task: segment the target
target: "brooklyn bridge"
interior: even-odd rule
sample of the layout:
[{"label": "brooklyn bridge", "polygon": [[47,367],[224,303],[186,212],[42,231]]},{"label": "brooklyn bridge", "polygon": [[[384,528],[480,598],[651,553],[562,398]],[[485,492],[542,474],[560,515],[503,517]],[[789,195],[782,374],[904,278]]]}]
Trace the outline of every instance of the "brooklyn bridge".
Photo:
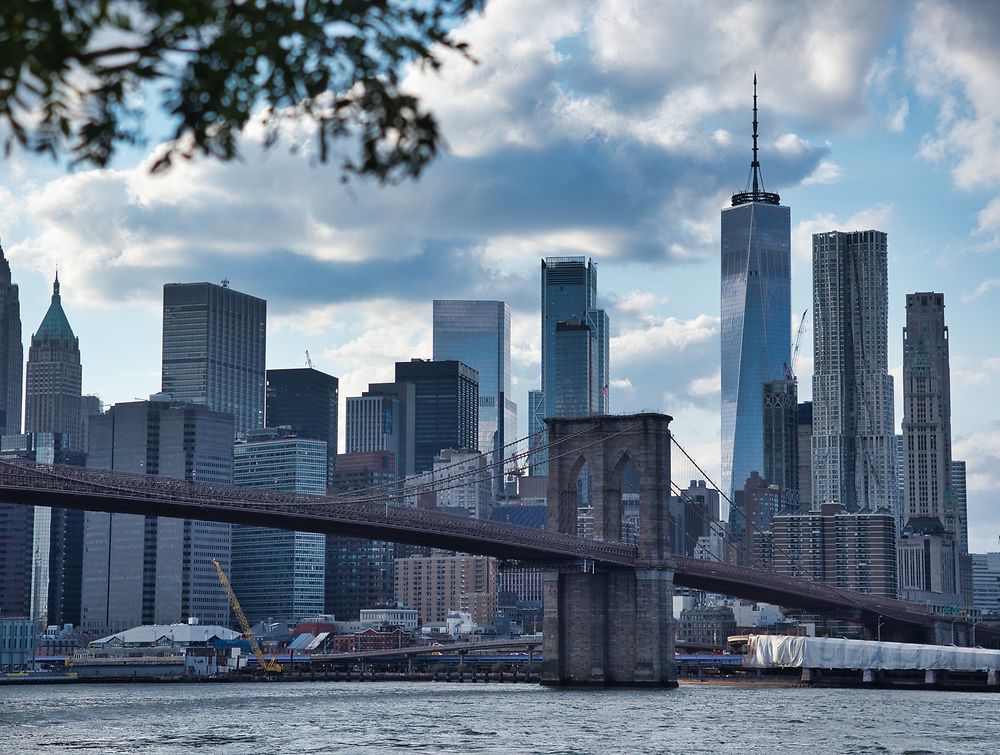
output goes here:
[{"label": "brooklyn bridge", "polygon": [[[547,420],[549,458],[547,527],[543,530],[462,517],[400,505],[400,494],[392,488],[371,489],[353,497],[304,495],[242,487],[224,486],[75,467],[0,460],[0,502],[245,524],[420,545],[529,563],[545,570],[544,679],[552,684],[667,685],[675,683],[672,599],[675,586],[751,599],[864,624],[885,639],[944,643],[968,637],[969,622],[935,615],[926,606],[839,588],[762,569],[675,554],[672,549],[668,502],[671,491],[671,417],[661,414],[642,414]],[[636,543],[625,542],[622,521],[622,472],[630,461],[638,472],[638,535]],[[594,537],[577,535],[577,476],[585,463],[593,475]],[[976,635],[992,642],[994,637],[981,627]]]}]

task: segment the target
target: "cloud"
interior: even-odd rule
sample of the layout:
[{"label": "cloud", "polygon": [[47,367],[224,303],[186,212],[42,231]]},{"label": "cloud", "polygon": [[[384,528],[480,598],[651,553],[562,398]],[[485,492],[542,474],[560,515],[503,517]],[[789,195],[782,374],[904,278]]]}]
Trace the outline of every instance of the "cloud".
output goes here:
[{"label": "cloud", "polygon": [[[841,231],[868,230],[872,229],[890,232],[892,228],[892,205],[881,204],[863,209],[842,220],[830,213],[822,213],[796,224],[792,230],[792,247],[793,255],[804,261],[812,261],[812,234],[836,230]],[[795,321],[794,328],[799,325]]]},{"label": "cloud", "polygon": [[994,289],[1000,287],[1000,278],[991,278],[981,281],[977,287],[972,292],[964,292],[962,295],[962,301],[968,303],[975,301]]},{"label": "cloud", "polygon": [[670,317],[621,333],[611,338],[611,348],[616,358],[627,365],[652,358],[666,361],[674,357],[678,351],[683,351],[693,346],[703,344],[718,336],[719,328],[719,318],[705,314],[686,321]]},{"label": "cloud", "polygon": [[688,385],[688,393],[694,396],[716,396],[720,394],[721,388],[721,371],[716,371],[714,374],[693,380]]},{"label": "cloud", "polygon": [[814,171],[802,181],[802,185],[825,184],[835,183],[843,177],[843,170],[841,166],[831,160],[821,160]]}]

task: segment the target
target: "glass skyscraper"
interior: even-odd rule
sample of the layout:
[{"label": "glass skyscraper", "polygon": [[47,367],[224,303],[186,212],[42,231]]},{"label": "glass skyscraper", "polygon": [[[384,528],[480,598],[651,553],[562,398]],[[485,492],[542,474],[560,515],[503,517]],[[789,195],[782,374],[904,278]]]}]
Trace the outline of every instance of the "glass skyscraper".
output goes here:
[{"label": "glass skyscraper", "polygon": [[236,434],[264,427],[266,314],[266,301],[229,288],[227,280],[221,285],[209,283],[165,284],[163,294],[162,390],[175,401],[204,405],[213,410],[234,415]]},{"label": "glass skyscraper", "polygon": [[721,430],[722,492],[732,498],[733,491],[741,489],[752,471],[763,472],[764,463],[763,383],[782,377],[790,360],[791,323],[790,248],[790,208],[780,205],[779,194],[764,191],[758,158],[757,137],[756,79],[754,88],[753,153],[750,177],[745,191],[733,195],[731,207],[723,209],[721,216]]},{"label": "glass skyscraper", "polygon": [[327,484],[332,480],[338,447],[339,379],[310,367],[268,370],[266,374],[266,425],[271,428],[290,427],[298,437],[324,441],[329,451],[327,462]]},{"label": "glass skyscraper", "polygon": [[12,283],[11,269],[0,247],[0,433],[5,434],[17,434],[21,432],[21,418],[23,371],[23,350],[18,286]]},{"label": "glass skyscraper", "polygon": [[[479,372],[479,450],[487,454],[517,439],[517,405],[511,398],[510,332],[511,328],[510,307],[501,301],[436,300],[433,303],[433,357],[435,361],[456,360],[466,364]],[[505,459],[518,450],[513,447],[504,450]]]},{"label": "glass skyscraper", "polygon": [[[326,538],[321,534],[242,525],[232,527],[232,584],[251,623],[267,619],[294,621],[323,613],[324,602]],[[236,486],[263,488],[315,495],[324,495],[327,482],[327,445],[324,441],[304,438],[271,428],[251,433],[234,446],[233,481]]]}]

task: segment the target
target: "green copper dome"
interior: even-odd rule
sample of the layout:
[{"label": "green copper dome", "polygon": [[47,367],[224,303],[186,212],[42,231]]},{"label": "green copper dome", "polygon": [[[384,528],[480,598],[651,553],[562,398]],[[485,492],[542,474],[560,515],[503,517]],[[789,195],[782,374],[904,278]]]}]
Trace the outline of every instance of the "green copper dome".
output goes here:
[{"label": "green copper dome", "polygon": [[41,338],[47,335],[51,338],[64,338],[73,339],[75,336],[61,305],[60,287],[57,272],[53,287],[53,293],[50,306],[44,317],[35,337]]}]

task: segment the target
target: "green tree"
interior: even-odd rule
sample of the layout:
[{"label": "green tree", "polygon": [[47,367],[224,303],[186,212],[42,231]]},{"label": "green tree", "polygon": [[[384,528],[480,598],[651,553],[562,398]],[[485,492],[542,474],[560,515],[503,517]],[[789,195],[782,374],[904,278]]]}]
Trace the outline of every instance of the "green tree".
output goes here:
[{"label": "green tree", "polygon": [[399,86],[403,68],[412,61],[437,70],[442,49],[469,55],[464,44],[453,41],[448,30],[485,0],[3,0],[0,16],[0,131],[8,154],[15,143],[32,152],[69,156],[74,163],[106,167],[120,145],[145,143],[145,101],[152,99],[168,117],[172,134],[153,170],[165,170],[173,160],[203,154],[226,160],[239,157],[238,134],[253,116],[262,114],[268,148],[275,146],[281,125],[296,118],[315,124],[318,160],[339,162],[343,178],[355,173],[390,182],[417,175],[439,150],[441,139],[435,118]]}]

